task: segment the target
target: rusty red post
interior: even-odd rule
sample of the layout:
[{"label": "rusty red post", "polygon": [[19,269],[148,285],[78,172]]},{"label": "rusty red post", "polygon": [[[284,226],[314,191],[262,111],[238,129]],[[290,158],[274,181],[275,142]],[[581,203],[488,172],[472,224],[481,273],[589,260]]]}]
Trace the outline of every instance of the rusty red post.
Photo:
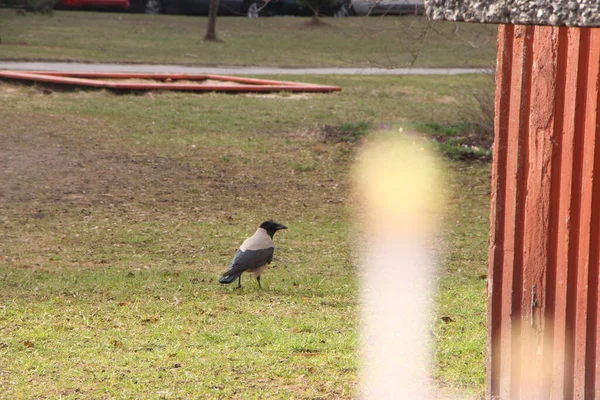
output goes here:
[{"label": "rusty red post", "polygon": [[600,78],[600,30],[562,27],[534,27],[502,25],[499,30],[498,46],[496,143],[494,153],[491,222],[488,328],[488,380],[490,396],[509,399],[593,398],[598,389],[596,381],[597,341],[600,181],[594,179],[600,172],[598,109]]},{"label": "rusty red post", "polygon": [[486,351],[487,395],[488,399],[600,399],[599,295],[600,224],[600,29],[587,27],[600,25],[599,4],[563,1],[545,2],[482,1],[477,9],[469,10],[468,2],[430,0],[429,17],[499,23],[496,74],[496,113],[490,227],[488,302],[488,342]]}]

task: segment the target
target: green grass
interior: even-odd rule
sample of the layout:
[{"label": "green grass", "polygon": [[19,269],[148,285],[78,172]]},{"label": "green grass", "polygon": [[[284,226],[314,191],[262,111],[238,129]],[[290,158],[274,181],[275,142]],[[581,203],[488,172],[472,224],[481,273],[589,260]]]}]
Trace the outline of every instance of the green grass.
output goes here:
[{"label": "green grass", "polygon": [[330,27],[322,29],[306,28],[306,18],[270,18],[218,17],[217,32],[222,41],[215,43],[203,42],[207,18],[161,15],[157,16],[122,13],[75,12],[58,11],[51,17],[40,15],[18,15],[12,10],[0,9],[0,34],[2,38],[0,59],[81,61],[88,62],[155,63],[197,65],[248,65],[294,67],[401,67],[411,65],[422,67],[490,67],[495,61],[495,26],[476,24],[458,24],[444,22],[428,23],[425,17],[387,17],[325,18]]},{"label": "green grass", "polygon": [[458,159],[468,159],[491,160],[493,139],[489,134],[483,133],[472,123],[461,121],[462,122],[448,124],[432,123],[414,123],[415,129],[428,135],[435,141],[440,151],[451,158]]},{"label": "green grass", "polygon": [[337,130],[339,131],[344,141],[349,141],[351,142],[359,140],[367,135],[372,128],[372,123],[365,121],[361,121],[357,122],[351,122],[343,123],[337,126]]},{"label": "green grass", "polygon": [[[449,124],[460,122],[449,97],[461,98],[460,88],[485,82],[480,76],[421,77],[331,77],[293,77],[289,79],[341,85],[342,93],[278,96],[174,93],[116,94],[105,91],[50,92],[4,83],[0,84],[0,173],[3,178],[0,205],[0,392],[4,398],[303,398],[355,398],[357,393],[358,351],[358,283],[350,239],[355,233],[354,207],[350,194],[349,172],[359,143],[323,141],[324,127],[401,126],[430,117],[434,123]],[[473,396],[482,393],[485,322],[487,231],[489,164],[445,160],[447,209],[442,221],[444,239],[436,242],[440,261],[434,332],[436,339],[435,377],[442,391],[455,389]],[[276,235],[275,261],[263,275],[263,290],[246,277],[242,291],[216,283],[238,245],[266,218],[276,218],[291,228]]]},{"label": "green grass", "polygon": [[[441,279],[438,282],[438,291],[435,335],[436,339],[435,356],[438,378],[450,386],[481,389],[484,382],[483,368],[486,320],[488,223],[489,207],[489,188],[490,176],[487,164],[476,162],[472,164],[452,161],[450,184],[449,206],[443,222],[445,242],[439,249]],[[446,323],[441,317],[451,317]]]}]

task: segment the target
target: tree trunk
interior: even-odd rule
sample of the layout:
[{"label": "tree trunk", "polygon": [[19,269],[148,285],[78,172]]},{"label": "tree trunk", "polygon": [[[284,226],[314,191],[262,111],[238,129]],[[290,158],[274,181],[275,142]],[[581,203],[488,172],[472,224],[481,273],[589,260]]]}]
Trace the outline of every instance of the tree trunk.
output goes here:
[{"label": "tree trunk", "polygon": [[204,39],[208,41],[217,41],[216,32],[216,20],[218,8],[218,4],[219,0],[210,0],[209,7],[208,24],[206,34]]},{"label": "tree trunk", "polygon": [[315,25],[319,23],[320,22],[319,17],[319,6],[315,6],[313,9],[312,22],[313,25]]}]

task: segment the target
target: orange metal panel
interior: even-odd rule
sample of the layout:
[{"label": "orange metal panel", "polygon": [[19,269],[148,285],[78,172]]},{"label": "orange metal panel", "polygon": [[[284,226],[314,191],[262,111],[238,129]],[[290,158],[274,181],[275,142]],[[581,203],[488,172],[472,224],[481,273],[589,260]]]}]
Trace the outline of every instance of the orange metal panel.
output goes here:
[{"label": "orange metal panel", "polygon": [[487,365],[488,399],[593,399],[600,395],[600,322],[599,318],[600,208],[600,60],[600,30],[587,28],[517,26],[503,25],[499,29],[496,106],[496,140],[494,148],[490,252]]},{"label": "orange metal panel", "polygon": [[582,219],[585,220],[585,229],[586,251],[582,251],[584,270],[580,284],[586,288],[585,292],[578,290],[581,295],[578,305],[581,309],[579,321],[580,332],[577,336],[576,351],[578,366],[581,372],[580,380],[582,384],[576,395],[585,398],[594,398],[596,390],[594,375],[594,371],[596,364],[596,329],[598,309],[598,294],[597,290],[598,282],[598,237],[600,228],[598,224],[598,214],[600,207],[600,183],[596,178],[600,173],[600,165],[599,161],[600,146],[598,135],[600,119],[598,117],[599,108],[600,80],[600,34],[593,34],[593,29],[585,29],[589,32],[588,69],[588,84],[586,88],[586,104],[584,158],[584,194],[589,207]]},{"label": "orange metal panel", "polygon": [[546,345],[547,338],[537,332],[544,332],[546,328],[545,314],[547,303],[547,280],[549,253],[550,196],[552,180],[552,161],[554,142],[554,111],[556,78],[555,63],[544,63],[545,58],[554,53],[553,30],[545,29],[531,32],[530,46],[531,50],[531,63],[528,67],[530,91],[528,113],[528,131],[527,138],[523,145],[527,147],[526,187],[525,191],[523,242],[523,266],[521,298],[521,355],[521,398],[545,400],[549,398],[546,375],[544,369],[548,358],[546,352],[537,351]]},{"label": "orange metal panel", "polygon": [[510,336],[510,346],[504,346],[503,356],[505,360],[501,380],[501,393],[506,397],[515,398],[520,396],[521,366],[520,362],[522,322],[523,289],[524,226],[527,176],[529,172],[528,156],[529,148],[527,144],[529,128],[530,84],[530,73],[532,52],[531,41],[534,27],[516,26],[514,30],[512,64],[509,105],[509,120],[507,132],[507,171],[504,234],[505,241],[503,302],[503,321],[510,320],[511,328],[504,330],[503,337]]},{"label": "orange metal panel", "polygon": [[590,29],[584,29],[581,34],[580,53],[580,65],[581,71],[577,94],[578,100],[576,113],[577,117],[575,134],[580,143],[574,156],[579,174],[577,197],[573,196],[573,210],[578,212],[577,218],[579,230],[577,240],[577,259],[573,261],[573,273],[568,288],[573,295],[569,297],[570,303],[571,318],[568,327],[573,333],[572,351],[568,354],[572,357],[573,366],[572,389],[572,397],[576,399],[583,399],[585,368],[587,309],[588,288],[587,284],[590,252],[590,244],[589,237],[591,226],[591,185],[587,184],[591,181],[593,170],[590,162],[595,149],[595,129],[589,130],[590,110],[589,97],[588,93],[592,78],[589,73]]},{"label": "orange metal panel", "polygon": [[[489,267],[488,298],[488,329],[486,359],[486,378],[488,383],[487,396],[500,393],[500,376],[510,376],[510,369],[506,370],[502,355],[503,346],[510,346],[510,319],[505,320],[503,311],[504,263],[504,201],[506,197],[507,163],[507,135],[496,135],[493,151],[492,185],[491,202],[495,209],[491,212],[490,225]],[[512,56],[512,44],[514,28],[512,25],[500,25],[498,35],[497,75],[495,132],[507,131],[509,117],[509,102]],[[505,374],[500,373],[504,368]]]},{"label": "orange metal panel", "polygon": [[575,91],[566,91],[566,87],[572,87],[576,85],[578,69],[573,67],[569,61],[574,57],[569,45],[572,41],[569,37],[571,32],[578,36],[578,31],[569,31],[565,29],[554,29],[557,63],[554,113],[555,117],[554,130],[554,136],[556,152],[552,160],[552,182],[551,197],[553,204],[551,211],[551,217],[549,233],[551,238],[550,244],[551,248],[548,276],[548,289],[546,315],[549,320],[547,335],[552,342],[552,349],[548,359],[550,386],[550,393],[564,393],[564,373],[566,330],[566,314],[567,278],[570,241],[570,219],[560,217],[568,213],[570,203],[572,184],[572,161],[575,106]]}]

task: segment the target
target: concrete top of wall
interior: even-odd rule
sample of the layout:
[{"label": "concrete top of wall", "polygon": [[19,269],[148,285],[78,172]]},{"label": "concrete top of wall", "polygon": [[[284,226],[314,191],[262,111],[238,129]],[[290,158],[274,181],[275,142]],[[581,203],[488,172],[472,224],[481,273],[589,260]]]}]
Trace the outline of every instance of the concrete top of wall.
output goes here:
[{"label": "concrete top of wall", "polygon": [[600,3],[596,0],[425,0],[427,17],[434,20],[461,21],[500,24],[513,24],[567,26],[591,27],[600,26]]}]

